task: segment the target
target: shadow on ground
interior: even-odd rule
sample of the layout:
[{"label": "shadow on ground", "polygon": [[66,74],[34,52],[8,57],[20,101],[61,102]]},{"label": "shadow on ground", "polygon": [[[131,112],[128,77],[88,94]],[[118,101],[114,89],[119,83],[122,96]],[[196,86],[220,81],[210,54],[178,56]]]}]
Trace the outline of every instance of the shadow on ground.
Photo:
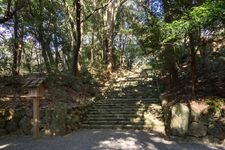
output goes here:
[{"label": "shadow on ground", "polygon": [[41,138],[36,140],[31,137],[4,137],[0,138],[0,149],[11,150],[11,149],[16,150],[62,150],[60,149],[67,150],[106,150],[104,149],[111,150],[122,150],[120,149],[129,150],[192,150],[208,150],[206,149],[213,150],[224,150],[224,147],[214,146],[209,146],[201,144],[185,143],[178,143],[166,140],[160,136],[156,133],[151,133],[143,131],[131,131],[109,130],[81,130],[81,131],[70,134],[63,137]]}]

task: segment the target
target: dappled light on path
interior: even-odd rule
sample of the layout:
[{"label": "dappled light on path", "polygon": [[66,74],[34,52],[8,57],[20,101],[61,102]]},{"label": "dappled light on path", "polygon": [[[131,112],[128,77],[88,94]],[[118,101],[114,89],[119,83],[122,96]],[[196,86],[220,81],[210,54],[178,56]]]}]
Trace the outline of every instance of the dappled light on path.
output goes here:
[{"label": "dappled light on path", "polygon": [[5,145],[0,145],[0,149],[4,149],[10,146],[10,144],[3,144]]},{"label": "dappled light on path", "polygon": [[200,144],[188,143],[179,143],[172,141],[167,140],[158,134],[154,132],[141,131],[137,130],[135,131],[127,130],[129,131],[115,130],[83,130],[61,137],[53,137],[43,138],[36,140],[31,137],[5,137],[0,138],[0,149],[9,150],[69,150],[192,150],[225,150],[223,147],[216,146],[212,146]]},{"label": "dappled light on path", "polygon": [[126,139],[121,139],[123,138],[116,139],[113,137],[105,141],[101,141],[99,144],[99,147],[97,148],[110,149],[117,149],[122,148],[120,149],[125,149],[129,147],[131,149],[140,149],[141,147],[141,146],[137,144],[137,140],[135,138],[131,137],[127,137]]}]

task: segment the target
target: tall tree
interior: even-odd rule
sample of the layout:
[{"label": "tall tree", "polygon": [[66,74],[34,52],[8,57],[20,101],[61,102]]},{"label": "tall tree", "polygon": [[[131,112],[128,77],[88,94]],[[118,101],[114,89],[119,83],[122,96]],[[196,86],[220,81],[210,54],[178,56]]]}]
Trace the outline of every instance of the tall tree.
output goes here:
[{"label": "tall tree", "polygon": [[20,33],[19,29],[20,31],[19,24],[19,14],[17,10],[18,10],[19,6],[19,2],[17,1],[15,1],[14,6],[14,10],[15,8],[13,23],[14,21],[14,37],[13,42],[14,40],[13,44],[14,42],[13,51],[13,57],[12,74],[15,75],[19,75],[20,71],[21,55],[22,52],[21,47],[21,45],[19,31]]},{"label": "tall tree", "polygon": [[[177,84],[178,80],[178,74],[176,65],[176,61],[174,51],[173,41],[168,41],[164,46],[164,52],[163,50],[165,61],[165,68],[169,73],[170,88],[174,87]],[[164,12],[164,18],[165,22],[169,23],[173,21],[174,20],[173,15],[174,15],[171,11],[172,8],[171,3],[173,3],[169,0],[163,0]]]},{"label": "tall tree", "polygon": [[105,43],[104,58],[103,58],[107,65],[107,70],[110,72],[112,72],[113,60],[113,43],[115,36],[114,32],[115,26],[115,21],[121,7],[126,1],[127,0],[115,0],[110,3],[105,14],[104,18],[105,18],[104,22],[105,28],[105,40],[104,38]]}]

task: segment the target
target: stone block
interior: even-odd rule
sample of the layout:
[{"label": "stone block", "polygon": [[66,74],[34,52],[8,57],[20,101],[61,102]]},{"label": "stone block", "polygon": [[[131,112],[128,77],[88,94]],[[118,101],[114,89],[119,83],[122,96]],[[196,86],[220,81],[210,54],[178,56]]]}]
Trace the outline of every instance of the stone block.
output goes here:
[{"label": "stone block", "polygon": [[62,102],[57,102],[54,106],[54,110],[52,115],[51,128],[50,126],[53,135],[62,135],[66,134],[66,124],[67,108],[67,104]]},{"label": "stone block", "polygon": [[173,135],[184,135],[188,132],[189,118],[190,111],[186,104],[180,103],[175,104],[172,108],[171,113],[170,132]]}]

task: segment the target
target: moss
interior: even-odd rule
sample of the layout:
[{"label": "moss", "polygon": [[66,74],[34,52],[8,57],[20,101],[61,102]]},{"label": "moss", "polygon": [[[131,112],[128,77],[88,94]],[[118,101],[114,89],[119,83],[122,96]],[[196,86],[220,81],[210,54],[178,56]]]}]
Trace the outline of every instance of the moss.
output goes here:
[{"label": "moss", "polygon": [[224,104],[224,99],[218,98],[210,98],[206,100],[206,101],[209,106],[209,110],[215,112],[220,111],[222,107]]}]

